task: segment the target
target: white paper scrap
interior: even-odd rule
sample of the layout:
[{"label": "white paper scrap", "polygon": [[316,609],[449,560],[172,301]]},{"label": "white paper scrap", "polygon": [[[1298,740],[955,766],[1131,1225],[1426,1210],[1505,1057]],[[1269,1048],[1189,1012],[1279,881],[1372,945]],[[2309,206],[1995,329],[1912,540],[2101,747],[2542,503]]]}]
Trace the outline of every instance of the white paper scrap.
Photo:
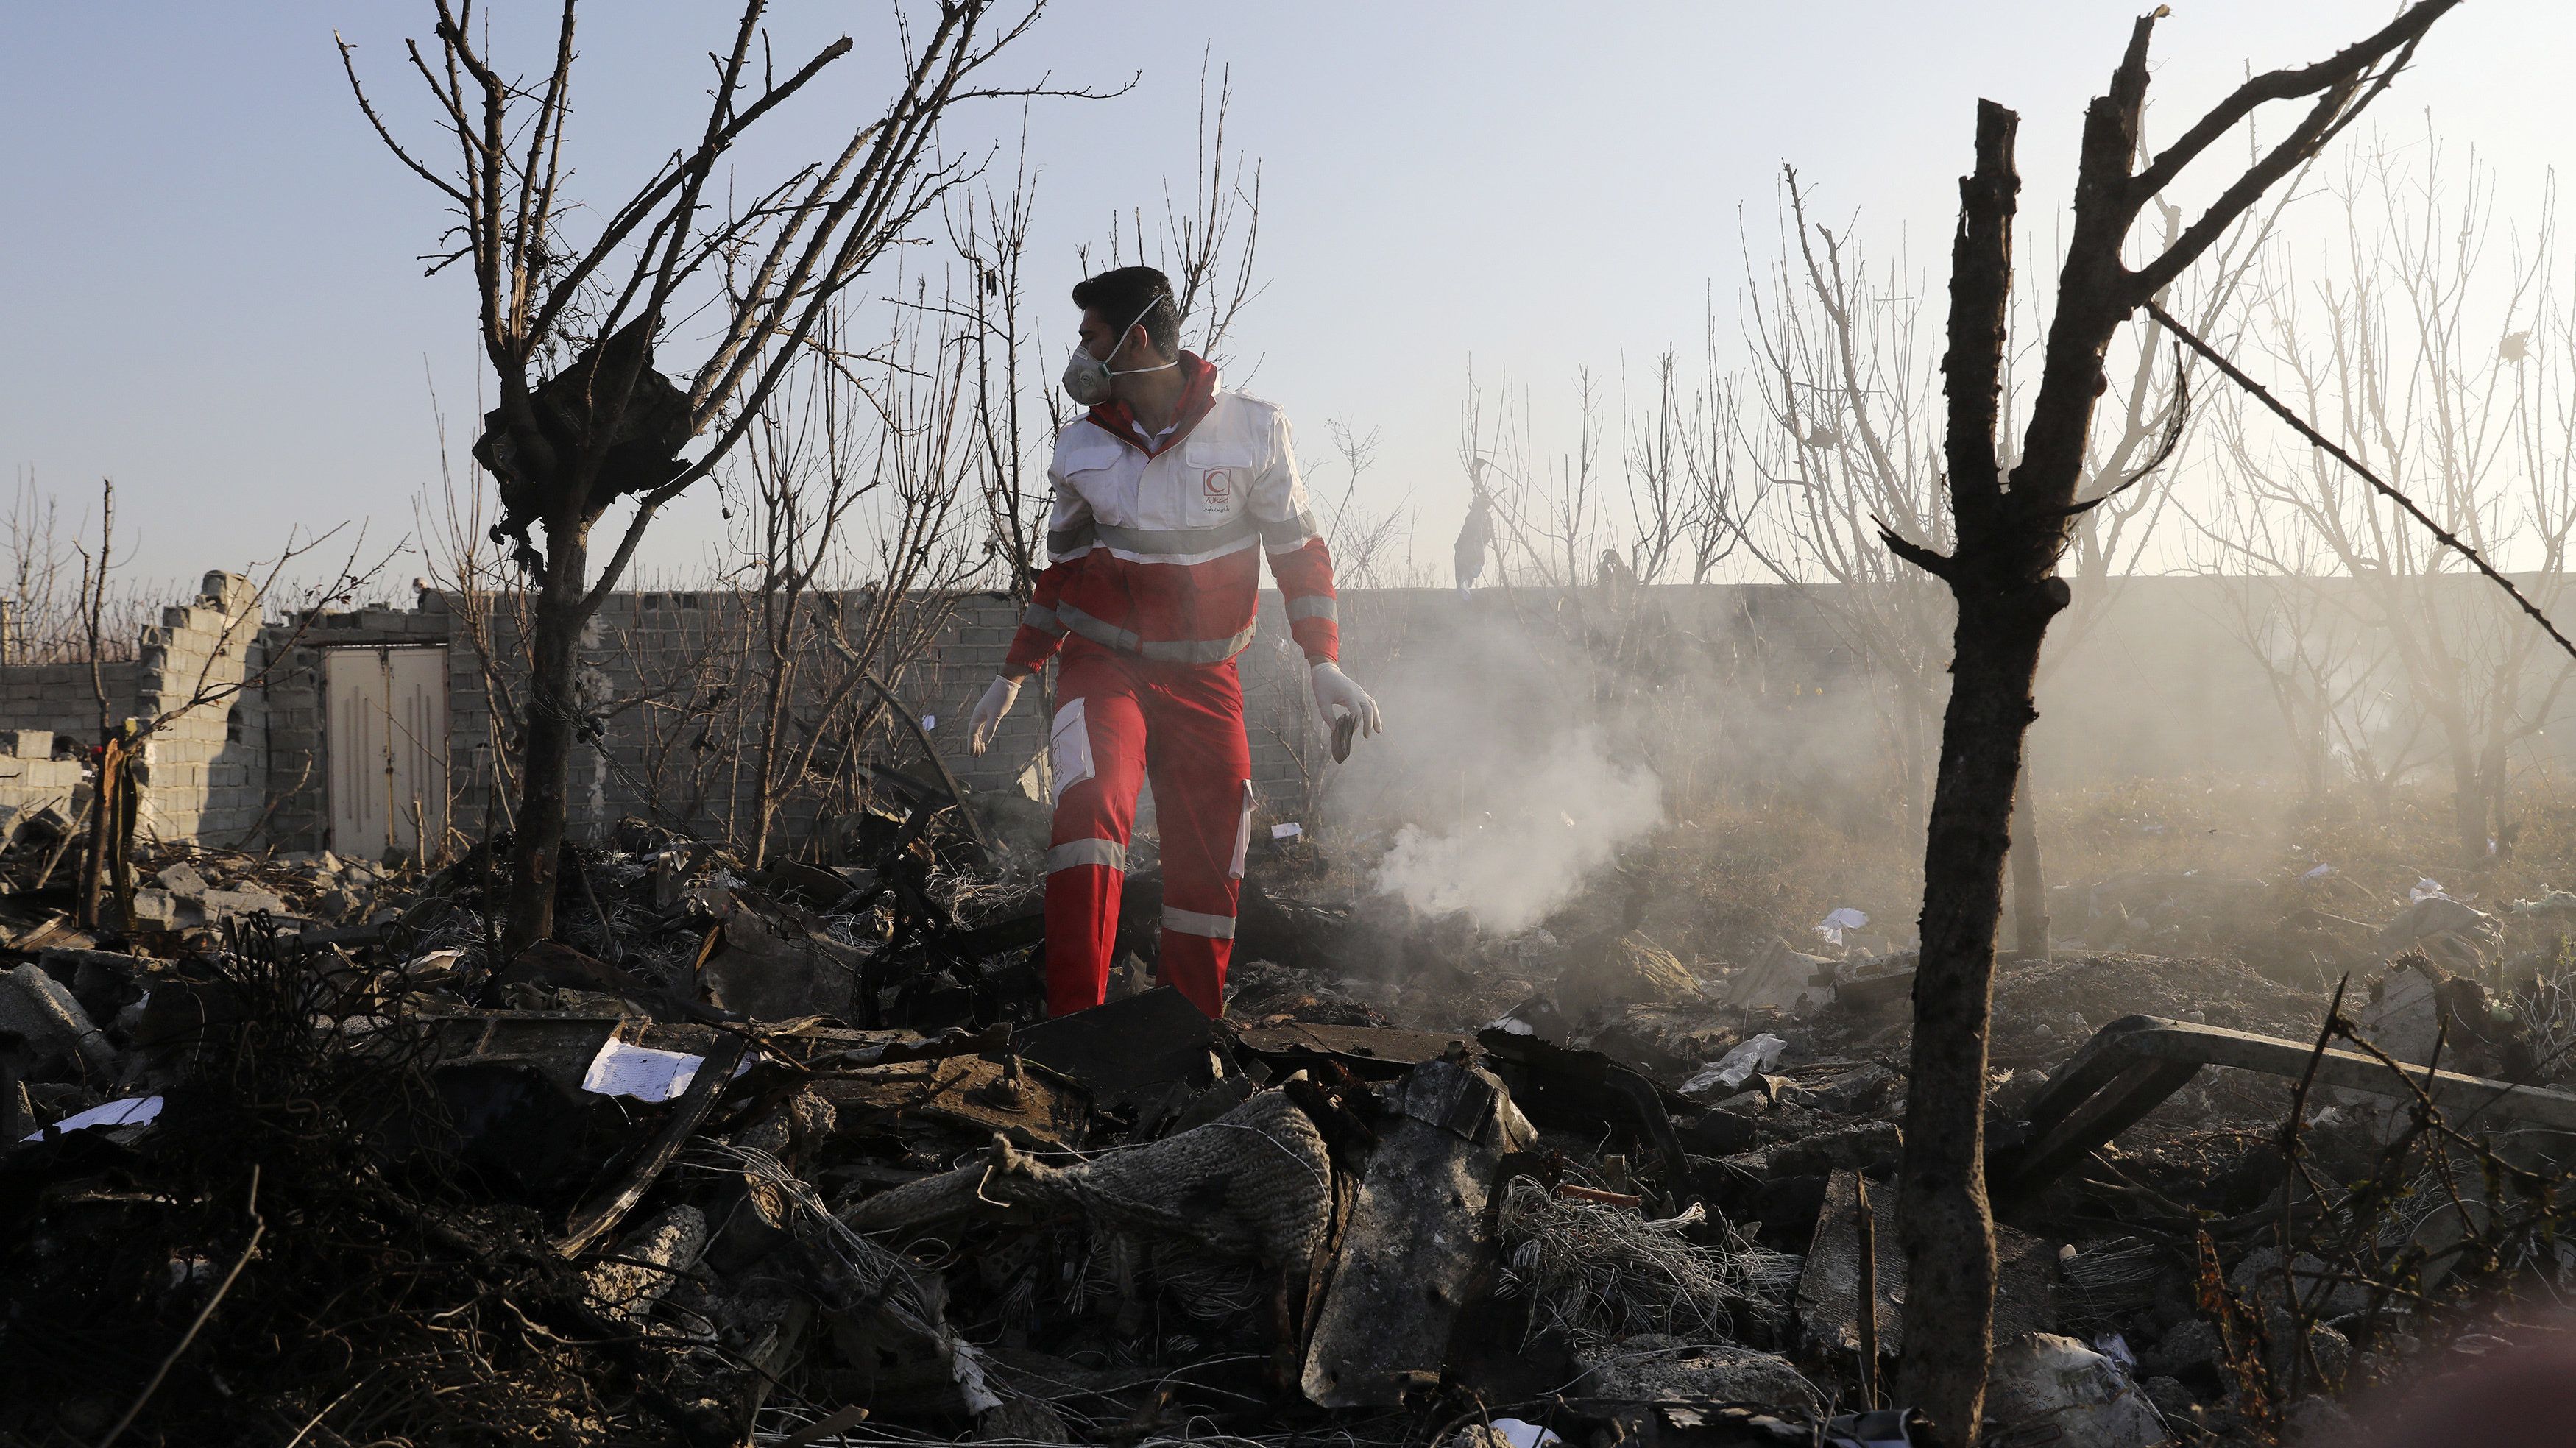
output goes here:
[{"label": "white paper scrap", "polygon": [[925,731],[935,730],[938,723],[936,714],[925,714],[922,718],[922,726]]},{"label": "white paper scrap", "polygon": [[1815,933],[1833,945],[1839,946],[1844,944],[1844,931],[1865,927],[1870,919],[1863,911],[1850,907],[1838,907],[1829,913],[1822,922],[1812,928]]},{"label": "white paper scrap", "polygon": [[1302,824],[1298,822],[1275,823],[1271,828],[1271,835],[1274,840],[1284,840],[1299,837],[1302,833]]},{"label": "white paper scrap", "polygon": [[705,1058],[699,1055],[637,1046],[612,1038],[605,1041],[587,1069],[582,1083],[583,1089],[598,1094],[630,1097],[649,1102],[667,1102],[687,1092]]},{"label": "white paper scrap", "polygon": [[[160,1094],[105,1103],[55,1123],[53,1130],[62,1133],[100,1127],[138,1126],[154,1121],[162,1111],[164,1099]],[[45,1135],[42,1129],[21,1139],[26,1142],[36,1142]]]},{"label": "white paper scrap", "polygon": [[1686,1095],[1695,1094],[1722,1085],[1731,1091],[1739,1089],[1750,1076],[1777,1063],[1787,1044],[1784,1039],[1767,1032],[1741,1042],[1718,1061],[1705,1065],[1679,1089]]},{"label": "white paper scrap", "polygon": [[2410,902],[2419,903],[2427,899],[2444,895],[2444,887],[2438,882],[2428,877],[2420,878],[2415,886],[2410,889]]},{"label": "white paper scrap", "polygon": [[1545,1448],[1561,1442],[1559,1435],[1538,1425],[1515,1418],[1505,1417],[1491,1420],[1492,1430],[1515,1448]]},{"label": "white paper scrap", "polygon": [[425,976],[443,973],[452,969],[461,959],[463,951],[455,947],[426,952],[409,960],[401,968],[406,975]]},{"label": "white paper scrap", "polygon": [[2302,880],[2317,880],[2326,878],[2336,873],[2335,867],[2330,863],[2321,863],[2301,875]]}]

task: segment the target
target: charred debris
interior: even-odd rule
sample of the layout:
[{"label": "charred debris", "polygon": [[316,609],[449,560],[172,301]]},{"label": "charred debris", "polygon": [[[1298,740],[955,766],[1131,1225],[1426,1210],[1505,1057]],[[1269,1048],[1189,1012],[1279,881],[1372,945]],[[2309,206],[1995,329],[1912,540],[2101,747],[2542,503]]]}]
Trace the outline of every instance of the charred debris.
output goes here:
[{"label": "charred debris", "polygon": [[[496,953],[507,840],[428,873],[343,860],[174,850],[144,860],[127,930],[81,933],[56,911],[64,820],[21,820],[0,860],[10,967],[0,979],[0,1441],[11,1443],[1049,1443],[1872,1444],[1939,1440],[1890,1397],[1906,1275],[1887,1181],[1900,1153],[1911,957],[1850,916],[1733,969],[1688,963],[1635,927],[1615,881],[1516,941],[1330,903],[1312,841],[1283,843],[1247,888],[1229,1017],[1216,1023],[1151,981],[1151,871],[1128,889],[1135,947],[1109,1005],[1042,1020],[1034,808],[927,791],[825,829],[826,857],[747,870],[722,848],[634,824],[566,858],[556,943]],[[2002,969],[1986,1166],[2004,1232],[1988,1443],[2262,1442],[2343,1423],[2342,1397],[2549,1297],[2576,1269],[2561,1235],[2570,1021],[2558,972],[2576,896],[2486,912],[2435,889],[2378,914],[2322,885],[2138,874],[2060,892],[2054,908],[2083,947]],[[2297,980],[2265,978],[2208,947],[2248,930],[2304,962]]]}]

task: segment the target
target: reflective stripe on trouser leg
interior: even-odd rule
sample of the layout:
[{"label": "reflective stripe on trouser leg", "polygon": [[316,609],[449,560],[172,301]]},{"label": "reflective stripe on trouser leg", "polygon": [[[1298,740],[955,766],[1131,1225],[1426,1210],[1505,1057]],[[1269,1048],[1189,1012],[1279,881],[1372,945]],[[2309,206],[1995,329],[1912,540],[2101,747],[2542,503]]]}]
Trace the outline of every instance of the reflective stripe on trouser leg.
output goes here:
[{"label": "reflective stripe on trouser leg", "polygon": [[1127,859],[1127,847],[1117,840],[1102,838],[1087,838],[1051,846],[1046,859],[1046,870],[1049,874],[1086,865],[1103,866],[1124,873]]},{"label": "reflective stripe on trouser leg", "polygon": [[1162,928],[1167,931],[1213,939],[1231,941],[1235,932],[1235,918],[1230,915],[1222,916],[1176,909],[1166,906],[1162,918]]},{"label": "reflective stripe on trouser leg", "polygon": [[1149,673],[1154,685],[1143,698],[1152,738],[1148,765],[1154,792],[1166,906],[1159,938],[1162,976],[1213,1017],[1222,1013],[1224,977],[1231,957],[1240,883],[1232,871],[1235,847],[1242,830],[1250,763],[1237,672],[1231,662],[1208,667],[1156,668]]},{"label": "reflective stripe on trouser leg", "polygon": [[1045,966],[1049,1014],[1060,1015],[1102,1003],[1113,958],[1125,862],[1145,760],[1146,725],[1132,674],[1116,658],[1099,650],[1066,651],[1056,691],[1065,706],[1078,699],[1091,776],[1062,788],[1055,804],[1045,884],[1046,951]]}]

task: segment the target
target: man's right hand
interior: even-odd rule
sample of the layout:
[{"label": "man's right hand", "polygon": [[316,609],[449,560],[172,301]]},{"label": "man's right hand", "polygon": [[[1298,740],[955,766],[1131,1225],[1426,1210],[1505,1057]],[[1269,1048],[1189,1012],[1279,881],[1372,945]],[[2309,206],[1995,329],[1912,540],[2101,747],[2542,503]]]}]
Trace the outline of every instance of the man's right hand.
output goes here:
[{"label": "man's right hand", "polygon": [[1023,679],[997,675],[974,707],[970,720],[970,749],[973,754],[980,757],[985,753],[999,724],[1012,707]]}]

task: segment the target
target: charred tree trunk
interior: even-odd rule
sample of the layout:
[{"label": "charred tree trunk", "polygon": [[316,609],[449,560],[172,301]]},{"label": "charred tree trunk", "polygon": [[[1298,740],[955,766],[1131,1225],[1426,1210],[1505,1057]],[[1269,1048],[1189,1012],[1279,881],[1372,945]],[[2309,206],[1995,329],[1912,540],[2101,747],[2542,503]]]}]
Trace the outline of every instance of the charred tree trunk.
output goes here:
[{"label": "charred tree trunk", "polygon": [[559,861],[566,826],[570,763],[583,724],[578,679],[580,640],[588,621],[586,529],[576,521],[548,529],[549,551],[533,611],[523,790],[517,815],[508,911],[502,945],[504,959],[552,936]]},{"label": "charred tree trunk", "polygon": [[1957,600],[1952,678],[1928,824],[1899,1218],[1909,1275],[1899,1401],[1929,1413],[1947,1444],[1975,1440],[1990,1349],[1995,1254],[1992,1213],[1983,1178],[1983,1113],[1993,955],[2023,735],[2034,713],[2030,697],[2046,623],[2065,602],[2065,590],[1964,573],[1975,549],[1990,546],[1993,515],[2001,496],[1995,445],[2017,191],[2014,112],[1980,101],[1974,173],[1961,181],[1962,210],[1954,241],[1948,352],[1944,362],[1951,483],[1961,538],[1955,559],[1916,558],[1949,581]]},{"label": "charred tree trunk", "polygon": [[2012,812],[2042,638],[2067,596],[2063,580],[2049,577],[1961,596],[1954,675],[1927,841],[1921,963],[1917,979],[1900,1230],[1909,1261],[1908,1319],[1927,1296],[1943,1306],[1939,1325],[1918,1338],[1909,1319],[1905,1341],[1905,1401],[1930,1411],[1953,1443],[1969,1441],[1953,1425],[1976,1421],[1991,1344],[1991,1300],[1995,1267],[1993,1221],[1983,1173],[1983,1127],[1992,975]]},{"label": "charred tree trunk", "polygon": [[103,732],[93,782],[93,794],[81,861],[77,922],[86,929],[105,925],[102,907],[115,830],[122,813],[119,787],[126,775],[122,766],[123,732],[121,727]]},{"label": "charred tree trunk", "polygon": [[[2424,30],[2457,0],[2424,0],[2368,39],[2317,65],[2254,76],[2147,165],[2134,172],[2154,15],[2140,18],[2108,91],[2087,107],[2067,251],[2020,456],[2007,485],[1997,460],[2017,177],[2014,114],[1990,101],[1979,102],[1975,172],[1961,181],[1944,371],[1947,485],[1957,547],[1948,555],[1884,532],[1886,547],[1947,583],[1958,605],[1953,676],[1929,825],[1900,1202],[1901,1238],[1909,1263],[1899,1400],[1930,1415],[1941,1443],[1966,1448],[1978,1439],[1992,1335],[1993,1221],[1983,1177],[1983,1122],[1992,977],[2006,856],[2042,643],[2069,590],[2055,571],[2076,517],[2094,411],[2106,385],[2105,354],[2118,328],[2220,238],[2270,187],[2292,174],[2404,68]],[[2266,100],[2312,98],[2309,113],[2225,189],[2202,216],[2141,268],[2126,265],[2127,238],[2144,205]]]},{"label": "charred tree trunk", "polygon": [[2026,756],[2019,776],[2011,822],[2010,861],[2015,912],[2015,957],[2022,961],[2045,961],[2049,957],[2047,885],[2036,817],[2035,788]]}]

